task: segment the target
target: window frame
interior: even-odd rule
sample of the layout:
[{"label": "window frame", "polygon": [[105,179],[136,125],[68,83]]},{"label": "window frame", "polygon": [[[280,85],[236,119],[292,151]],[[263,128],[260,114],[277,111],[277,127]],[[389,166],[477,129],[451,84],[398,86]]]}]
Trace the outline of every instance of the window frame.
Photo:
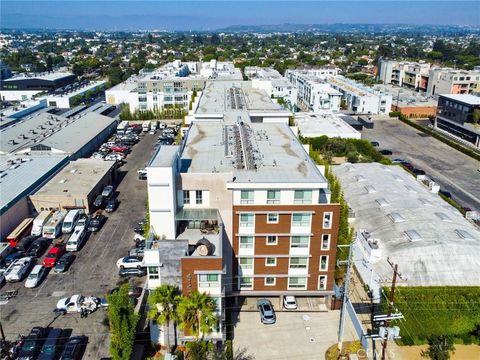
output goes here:
[{"label": "window frame", "polygon": [[[271,246],[278,245],[278,235],[266,235],[266,244],[267,246]],[[275,243],[269,243],[269,237],[275,237]]]},{"label": "window frame", "polygon": [[[241,290],[252,290],[253,288],[253,276],[239,276],[238,284],[238,288]],[[242,279],[251,279],[250,285],[252,286],[246,287],[242,287]]]},{"label": "window frame", "polygon": [[[254,248],[254,237],[252,236],[239,236],[239,249],[250,249]],[[250,238],[252,239],[251,244],[251,246],[246,246],[248,247],[242,246],[242,238]]]},{"label": "window frame", "polygon": [[[288,277],[287,285],[287,289],[290,290],[304,290],[307,288],[308,280],[306,276],[294,276],[292,277]],[[302,287],[294,286],[291,285],[291,280],[294,279],[305,279],[305,283]]]},{"label": "window frame", "polygon": [[[280,204],[280,200],[281,194],[280,190],[274,189],[270,190],[267,190],[267,196],[266,200],[267,204]],[[274,198],[269,198],[269,194],[274,192],[275,196]],[[278,198],[277,198],[276,194],[277,195],[278,193]]]},{"label": "window frame", "polygon": [[[308,213],[293,213],[292,216],[292,227],[309,227],[311,226],[312,214]],[[295,217],[298,216],[308,216],[308,224],[307,226],[307,221],[302,220],[298,221],[299,220],[295,221]]]},{"label": "window frame", "polygon": [[[240,193],[240,204],[254,204],[254,194],[255,194],[254,190],[241,190]],[[244,194],[247,194],[247,197],[245,198],[244,199]]]},{"label": "window frame", "polygon": [[[333,224],[333,212],[324,212],[323,215],[323,222],[322,220],[323,229],[331,229]],[[328,214],[330,217],[329,222],[329,226],[326,226],[326,218]]]},{"label": "window frame", "polygon": [[185,205],[189,205],[191,203],[190,192],[189,190],[183,190],[183,204]]},{"label": "window frame", "polygon": [[[273,267],[277,266],[277,258],[272,256],[269,256],[265,258],[265,266],[268,267]],[[274,261],[274,263],[273,264],[269,264],[268,261],[269,259],[273,259]]]},{"label": "window frame", "polygon": [[[309,258],[306,256],[295,256],[289,258],[289,269],[308,269],[309,262]],[[292,266],[292,260],[294,259],[304,259],[306,260],[304,265],[300,264],[297,264]]]},{"label": "window frame", "polygon": [[[279,216],[281,216],[277,213],[273,213],[273,212],[271,213],[267,213],[267,224],[278,224],[279,222]],[[276,219],[274,220],[270,220],[270,215],[274,215]]]},{"label": "window frame", "polygon": [[203,191],[201,190],[196,190],[195,193],[196,205],[202,205],[203,203]]},{"label": "window frame", "polygon": [[[290,249],[295,248],[306,248],[308,249],[310,245],[310,236],[306,235],[295,235],[290,237]],[[305,246],[292,245],[294,244],[293,239],[295,238],[307,238],[307,245]],[[300,241],[298,244],[302,244]]]},{"label": "window frame", "polygon": [[[252,257],[239,257],[239,259],[238,263],[241,269],[244,270],[253,270],[254,264],[254,258]],[[246,264],[242,264],[242,260],[250,260],[250,264],[244,265]]]},{"label": "window frame", "polygon": [[[321,250],[324,251],[328,251],[330,250],[331,238],[331,234],[322,234],[321,237]],[[326,247],[324,247],[324,237],[327,236],[328,240],[328,246]]]},{"label": "window frame", "polygon": [[[276,277],[270,276],[266,276],[264,279],[264,286],[276,286]],[[273,279],[273,283],[267,283],[267,279]]]},{"label": "window frame", "polygon": [[[321,255],[320,258],[319,267],[319,271],[328,271],[329,260],[329,256],[327,255]],[[322,267],[322,258],[326,258],[325,265],[325,267]]]},{"label": "window frame", "polygon": [[[246,227],[250,228],[255,226],[255,214],[253,213],[242,213],[240,214],[239,215],[239,226],[242,227]],[[251,216],[253,220],[251,222],[249,221],[242,221],[242,217],[245,216]]]},{"label": "window frame", "polygon": [[[294,190],[294,204],[312,204],[313,195],[313,191],[312,190],[304,189],[296,189],[298,190]],[[301,198],[297,198],[297,194],[301,194],[300,193],[302,194]],[[309,194],[309,196],[305,197],[306,194]]]},{"label": "window frame", "polygon": [[[327,286],[328,276],[326,275],[319,275],[318,280],[318,290],[327,290]],[[320,286],[321,282],[320,281],[323,277],[324,279],[324,287],[322,287]]]}]

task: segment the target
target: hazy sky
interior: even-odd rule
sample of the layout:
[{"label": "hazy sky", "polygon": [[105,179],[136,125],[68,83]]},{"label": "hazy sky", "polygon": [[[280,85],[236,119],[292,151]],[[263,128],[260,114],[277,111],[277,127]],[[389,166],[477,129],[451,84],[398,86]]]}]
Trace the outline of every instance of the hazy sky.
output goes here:
[{"label": "hazy sky", "polygon": [[335,23],[406,24],[480,25],[480,1],[397,1],[393,0],[373,1],[320,1],[232,1],[179,1],[81,1],[77,0],[49,1],[7,1],[1,0],[1,28],[95,29],[105,29],[109,30],[132,29],[201,30],[211,30],[233,25],[294,24],[330,24]]}]

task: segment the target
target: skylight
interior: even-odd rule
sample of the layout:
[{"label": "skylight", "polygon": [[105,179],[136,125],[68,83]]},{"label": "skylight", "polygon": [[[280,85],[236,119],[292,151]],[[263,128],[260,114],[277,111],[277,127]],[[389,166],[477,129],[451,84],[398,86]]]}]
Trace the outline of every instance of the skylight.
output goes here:
[{"label": "skylight", "polygon": [[406,230],[405,233],[410,240],[410,241],[414,242],[423,240],[419,233],[415,230],[413,229],[409,229],[411,230]]},{"label": "skylight", "polygon": [[391,220],[395,223],[405,222],[405,218],[399,213],[397,212],[393,212],[388,215]]},{"label": "skylight", "polygon": [[381,207],[385,207],[390,205],[387,200],[383,198],[380,198],[375,200]]},{"label": "skylight", "polygon": [[455,232],[460,238],[467,240],[475,240],[473,236],[468,232],[466,230],[460,229],[456,229]]}]

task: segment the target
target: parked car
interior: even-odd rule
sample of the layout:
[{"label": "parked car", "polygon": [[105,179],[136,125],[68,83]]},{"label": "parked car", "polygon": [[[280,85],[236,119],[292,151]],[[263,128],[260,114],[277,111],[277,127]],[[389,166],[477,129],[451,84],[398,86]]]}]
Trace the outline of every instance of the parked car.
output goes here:
[{"label": "parked car", "polygon": [[143,267],[143,258],[139,256],[127,256],[118,260],[116,264],[118,268],[139,268]]},{"label": "parked car", "polygon": [[297,309],[297,305],[296,298],[293,296],[284,296],[283,301],[283,305],[285,309],[292,310]]},{"label": "parked car", "polygon": [[74,254],[68,253],[64,253],[60,258],[55,265],[53,270],[57,273],[62,273],[68,270],[68,269],[72,263],[75,258]]},{"label": "parked car", "polygon": [[145,246],[139,246],[132,248],[129,252],[129,256],[136,256],[143,257],[145,249]]},{"label": "parked car", "polygon": [[91,232],[96,232],[100,230],[106,221],[107,217],[103,215],[99,214],[97,214],[90,222],[88,226],[88,231]]},{"label": "parked car", "polygon": [[451,198],[452,196],[450,192],[449,191],[441,190],[440,189],[439,193],[448,198]]},{"label": "parked car", "polygon": [[100,299],[96,297],[92,296],[83,296],[79,294],[76,294],[69,297],[60,299],[57,303],[55,311],[62,314],[73,313],[78,313],[84,310],[90,313],[98,309],[100,305]]},{"label": "parked car", "polygon": [[115,198],[108,200],[105,207],[105,211],[109,213],[115,211],[118,205],[118,200]]},{"label": "parked car", "polygon": [[25,254],[21,252],[17,251],[10,254],[6,257],[4,262],[7,267],[9,266],[15,261],[23,257],[25,257]]},{"label": "parked car", "polygon": [[32,244],[38,237],[37,235],[29,235],[24,237],[19,241],[17,242],[16,247],[16,248],[18,251],[26,253],[30,248]]},{"label": "parked car", "polygon": [[261,318],[261,322],[264,324],[275,324],[276,320],[276,316],[271,302],[267,299],[259,299],[257,302],[257,306],[259,310]]},{"label": "parked car", "polygon": [[147,272],[146,268],[121,268],[119,271],[119,276],[124,277],[134,276],[141,277],[145,276],[147,273]]},{"label": "parked car", "polygon": [[56,360],[60,349],[62,334],[62,330],[58,328],[52,328],[49,332],[47,336],[44,344],[41,349],[40,353],[37,360]]},{"label": "parked car", "polygon": [[98,209],[102,207],[104,203],[104,199],[102,195],[100,193],[95,199],[93,204],[94,208]]},{"label": "parked car", "polygon": [[46,267],[54,267],[56,263],[63,254],[64,254],[65,250],[65,244],[55,244],[49,251],[44,259],[43,264]]},{"label": "parked car", "polygon": [[31,329],[29,334],[25,339],[20,351],[18,355],[18,359],[36,359],[39,353],[43,343],[45,335],[45,329],[41,327],[35,327]]},{"label": "parked car", "polygon": [[406,163],[406,161],[402,159],[398,158],[395,159],[391,161],[393,162],[391,163],[396,164],[402,164]]},{"label": "parked car", "polygon": [[14,261],[6,270],[4,274],[6,282],[18,282],[22,280],[26,275],[29,269],[33,259],[32,257],[24,257]]},{"label": "parked car", "polygon": [[80,356],[83,349],[86,345],[89,339],[85,336],[74,336],[69,339],[66,343],[64,347],[64,350],[61,357],[61,360],[76,360],[80,359]]},{"label": "parked car", "polygon": [[44,238],[39,238],[34,241],[30,247],[29,251],[25,254],[28,256],[36,257],[38,258],[42,256],[48,246],[48,239]]},{"label": "parked car", "polygon": [[163,129],[162,130],[166,128],[167,126],[168,125],[164,122],[160,122],[159,125],[159,129]]},{"label": "parked car", "polygon": [[421,169],[413,168],[411,171],[416,175],[425,175],[426,173],[425,171]]},{"label": "parked car", "polygon": [[[137,303],[137,300],[140,296],[142,292],[142,288],[137,286],[131,285],[130,286],[128,294],[131,300],[134,305]],[[108,293],[111,295],[119,291],[118,287],[113,289]]]},{"label": "parked car", "polygon": [[105,186],[101,194],[102,196],[106,198],[110,198],[113,194],[113,190],[114,190],[112,185],[109,185]]},{"label": "parked car", "polygon": [[371,141],[370,144],[375,147],[378,147],[379,146],[379,142],[375,141]]},{"label": "parked car", "polygon": [[41,265],[35,265],[34,267],[28,276],[26,281],[25,282],[25,287],[28,288],[33,288],[37,286],[42,280],[43,278],[46,274],[46,268]]},{"label": "parked car", "polygon": [[411,171],[415,168],[414,167],[411,163],[405,162],[407,163],[403,163],[402,166],[406,169],[410,171]]},{"label": "parked car", "polygon": [[384,149],[379,151],[382,155],[392,155],[393,153],[392,151],[387,149]]},{"label": "parked car", "polygon": [[91,216],[91,215],[84,214],[78,221],[76,227],[81,227],[88,228],[89,222],[90,224]]}]

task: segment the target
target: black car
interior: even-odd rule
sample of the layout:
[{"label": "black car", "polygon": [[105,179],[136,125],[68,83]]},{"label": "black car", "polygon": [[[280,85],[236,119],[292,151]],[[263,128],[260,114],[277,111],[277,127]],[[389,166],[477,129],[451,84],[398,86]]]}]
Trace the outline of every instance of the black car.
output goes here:
[{"label": "black car", "polygon": [[425,175],[426,173],[425,171],[421,169],[413,168],[411,171],[416,175]]},{"label": "black car", "polygon": [[23,252],[17,251],[10,254],[5,258],[4,262],[7,267],[12,264],[15,260],[19,259],[25,256],[25,255]]},{"label": "black car", "polygon": [[104,202],[104,199],[102,195],[98,195],[95,199],[93,205],[96,209],[101,208]]},{"label": "black car", "polygon": [[24,237],[16,244],[16,249],[21,252],[25,252],[24,253],[28,251],[33,243],[38,237],[39,236],[33,235],[29,235]]},{"label": "black car", "polygon": [[54,267],[54,271],[57,273],[62,273],[68,270],[68,269],[72,263],[75,258],[74,254],[68,253],[64,253],[57,262]]},{"label": "black car", "polygon": [[134,276],[141,277],[146,275],[148,273],[147,272],[146,268],[121,268],[119,271],[119,276],[124,277]]},{"label": "black car", "polygon": [[92,232],[96,232],[100,230],[104,224],[107,218],[104,215],[98,214],[91,220],[88,227],[88,231]]},{"label": "black car", "polygon": [[378,147],[379,146],[379,142],[375,141],[371,141],[370,144],[375,147]]},{"label": "black car", "polygon": [[41,327],[33,327],[29,335],[25,339],[18,356],[19,359],[32,359],[36,358],[40,351],[42,347],[45,335],[45,329]]},{"label": "black car", "polygon": [[62,330],[58,328],[52,328],[49,332],[44,344],[37,359],[38,360],[55,360],[57,357],[59,351],[60,343],[62,332]]},{"label": "black car", "polygon": [[139,256],[143,257],[144,256],[145,246],[136,246],[129,251],[129,256]]},{"label": "black car", "polygon": [[451,198],[452,196],[450,192],[448,191],[441,190],[438,192],[447,198]]},{"label": "black car", "polygon": [[37,257],[37,258],[41,257],[47,248],[48,246],[48,239],[44,238],[39,238],[34,241],[30,247],[29,251],[26,254],[26,256],[30,256]]},{"label": "black car", "polygon": [[106,202],[105,211],[108,212],[114,212],[118,205],[118,200],[115,198],[112,199],[108,200],[107,204]]},{"label": "black car", "polygon": [[378,151],[383,155],[391,155],[394,153],[390,150],[385,149],[383,150]]},{"label": "black car", "polygon": [[83,347],[87,344],[88,340],[89,339],[85,336],[74,336],[69,339],[65,345],[64,350],[61,357],[62,360],[75,360],[80,359],[80,357]]}]

